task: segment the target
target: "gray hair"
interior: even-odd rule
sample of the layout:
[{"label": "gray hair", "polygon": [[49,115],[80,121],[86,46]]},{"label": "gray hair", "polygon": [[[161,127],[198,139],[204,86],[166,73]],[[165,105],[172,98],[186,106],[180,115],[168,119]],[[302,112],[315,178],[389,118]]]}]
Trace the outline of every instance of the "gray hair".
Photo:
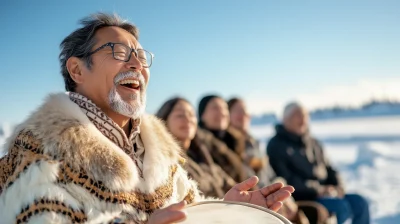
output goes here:
[{"label": "gray hair", "polygon": [[77,57],[83,60],[88,68],[90,70],[92,63],[92,59],[89,54],[96,43],[95,35],[97,30],[104,27],[115,26],[124,29],[130,33],[138,40],[139,36],[139,32],[136,26],[132,24],[125,20],[122,20],[118,15],[114,14],[112,15],[104,13],[97,13],[92,15],[81,20],[80,23],[83,27],[76,30],[69,35],[62,41],[60,45],[61,51],[59,57],[61,67],[61,71],[65,84],[65,89],[68,91],[75,91],[76,84],[72,78],[71,78],[66,66],[67,60],[71,57]]},{"label": "gray hair", "polygon": [[291,102],[287,104],[284,109],[283,114],[282,120],[284,121],[291,117],[296,110],[299,109],[305,109],[303,105],[298,102]]}]

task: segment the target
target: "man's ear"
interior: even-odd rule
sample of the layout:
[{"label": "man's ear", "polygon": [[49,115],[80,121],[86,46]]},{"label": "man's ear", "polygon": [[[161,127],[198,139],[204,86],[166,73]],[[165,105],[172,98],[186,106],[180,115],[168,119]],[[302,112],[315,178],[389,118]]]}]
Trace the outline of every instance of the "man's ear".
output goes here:
[{"label": "man's ear", "polygon": [[75,57],[71,57],[67,60],[66,65],[66,66],[71,78],[78,84],[84,82],[84,78],[82,72],[82,66],[84,66],[84,64],[79,58]]}]

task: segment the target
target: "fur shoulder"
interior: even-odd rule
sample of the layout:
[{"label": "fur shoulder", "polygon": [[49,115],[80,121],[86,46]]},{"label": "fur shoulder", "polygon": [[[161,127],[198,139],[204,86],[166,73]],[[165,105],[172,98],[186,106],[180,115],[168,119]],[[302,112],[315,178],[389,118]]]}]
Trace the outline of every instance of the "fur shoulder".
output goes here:
[{"label": "fur shoulder", "polygon": [[213,134],[209,131],[205,129],[198,127],[196,134],[196,136],[200,142],[204,142],[213,141],[215,139],[216,139]]},{"label": "fur shoulder", "polygon": [[[142,119],[140,127],[141,129],[141,134],[143,141],[157,143],[160,151],[160,153],[174,161],[178,163],[184,154],[182,149],[172,135],[167,129],[163,121],[153,115],[146,114],[142,116]],[[156,147],[155,145],[151,144],[146,147]]]},{"label": "fur shoulder", "polygon": [[43,104],[35,111],[21,124],[15,129],[13,134],[6,142],[6,148],[10,149],[17,138],[21,131],[29,131],[36,140],[39,141],[43,148],[43,153],[48,155],[57,160],[62,160],[72,168],[78,170],[83,169],[96,180],[101,180],[112,189],[120,189],[124,186],[133,186],[139,179],[133,175],[132,170],[137,170],[130,157],[103,135],[90,121],[77,105],[70,100],[67,94],[61,93],[49,95]]},{"label": "fur shoulder", "polygon": [[226,144],[217,138],[209,131],[205,129],[199,128],[198,129],[196,135],[197,141],[198,139],[199,144],[203,145],[211,152],[215,150],[216,150],[219,152],[225,153],[225,152],[230,150],[226,145]]},{"label": "fur shoulder", "polygon": [[227,130],[227,132],[231,135],[237,140],[245,140],[246,138],[245,134],[244,134],[239,130],[231,126],[229,126]]}]

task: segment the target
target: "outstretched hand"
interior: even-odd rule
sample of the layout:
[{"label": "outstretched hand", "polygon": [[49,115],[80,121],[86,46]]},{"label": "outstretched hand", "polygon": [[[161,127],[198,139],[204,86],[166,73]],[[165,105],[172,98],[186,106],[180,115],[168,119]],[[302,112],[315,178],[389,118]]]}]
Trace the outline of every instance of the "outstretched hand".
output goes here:
[{"label": "outstretched hand", "polygon": [[269,209],[274,211],[278,211],[282,206],[285,199],[289,198],[294,191],[294,188],[291,186],[285,186],[281,183],[275,183],[271,185],[267,186],[255,191],[247,191],[258,183],[258,177],[254,176],[236,185],[227,192],[224,198],[225,201],[233,201],[249,203],[261,206]]}]

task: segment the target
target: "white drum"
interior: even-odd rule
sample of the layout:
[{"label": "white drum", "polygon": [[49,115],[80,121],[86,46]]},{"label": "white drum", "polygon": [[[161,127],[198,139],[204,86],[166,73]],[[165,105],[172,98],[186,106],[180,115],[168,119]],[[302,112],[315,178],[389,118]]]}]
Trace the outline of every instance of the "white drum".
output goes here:
[{"label": "white drum", "polygon": [[267,224],[292,224],[286,218],[272,211],[259,206],[254,205],[246,203],[235,202],[217,201],[206,201],[188,205],[185,209],[187,213],[187,219],[179,223],[190,224],[211,224],[215,223],[222,224],[260,224],[258,223]]}]

